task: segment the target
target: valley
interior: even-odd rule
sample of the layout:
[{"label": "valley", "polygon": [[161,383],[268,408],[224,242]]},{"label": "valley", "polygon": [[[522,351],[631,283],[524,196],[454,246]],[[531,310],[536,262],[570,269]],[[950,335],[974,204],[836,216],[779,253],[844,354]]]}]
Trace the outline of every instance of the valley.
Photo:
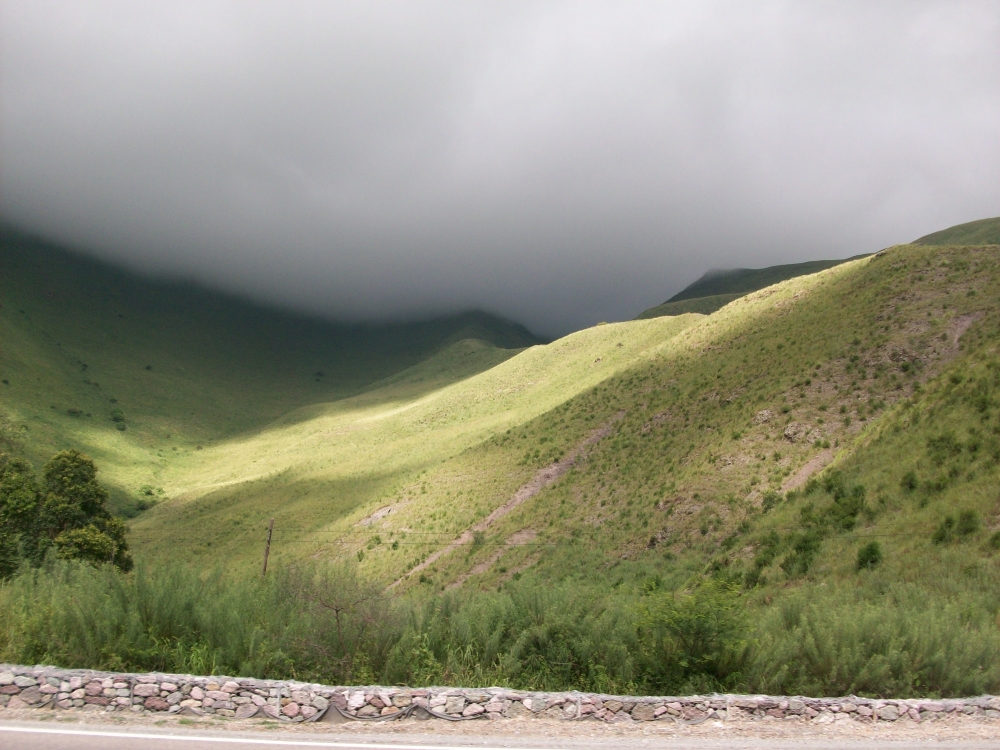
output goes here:
[{"label": "valley", "polygon": [[[709,314],[690,312],[599,325],[545,344],[520,327],[480,313],[363,331],[276,317],[275,332],[312,324],[321,333],[298,341],[282,334],[229,344],[217,328],[181,340],[159,335],[151,310],[142,329],[115,329],[119,308],[105,294],[86,315],[57,314],[53,301],[76,294],[69,283],[15,283],[4,273],[4,438],[8,450],[36,459],[60,447],[76,447],[94,456],[119,508],[129,510],[131,550],[147,571],[183,564],[206,573],[224,564],[226,577],[258,575],[267,523],[275,518],[270,564],[279,572],[311,565],[350,565],[351,575],[414,606],[410,629],[377,673],[413,681],[421,636],[432,651],[427,679],[601,685],[595,665],[607,670],[609,684],[718,686],[738,672],[758,691],[821,694],[908,692],[930,679],[937,694],[961,694],[999,684],[1000,499],[995,490],[1000,457],[1000,246],[980,243],[1000,221],[993,219],[817,269],[810,267],[747,293],[708,287],[667,305],[735,295]],[[643,659],[642,621],[656,622],[703,596],[716,608],[736,599],[753,624],[753,642],[736,636],[728,657],[754,667],[700,667],[687,676],[657,677]],[[567,656],[570,673],[510,672],[510,652],[488,642],[518,635],[500,611],[508,606],[541,618],[570,617],[591,656]],[[601,628],[640,639],[621,652],[601,650]],[[5,269],[24,268],[25,252],[7,255]],[[241,330],[244,310],[231,313],[230,330]],[[112,416],[116,403],[125,415],[123,430]]]}]

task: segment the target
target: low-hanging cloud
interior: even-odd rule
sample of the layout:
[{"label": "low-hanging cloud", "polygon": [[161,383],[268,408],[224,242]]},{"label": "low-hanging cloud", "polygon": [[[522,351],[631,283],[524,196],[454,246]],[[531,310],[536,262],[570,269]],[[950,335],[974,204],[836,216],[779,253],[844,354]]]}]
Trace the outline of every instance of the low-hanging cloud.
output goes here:
[{"label": "low-hanging cloud", "polygon": [[0,215],[9,222],[148,272],[172,274],[346,320],[400,318],[478,307],[509,316],[551,336],[603,320],[628,318],[668,297],[709,267],[755,266],[866,252],[959,222],[1000,214],[1000,7],[995,3],[569,3],[95,2],[0,2]]}]

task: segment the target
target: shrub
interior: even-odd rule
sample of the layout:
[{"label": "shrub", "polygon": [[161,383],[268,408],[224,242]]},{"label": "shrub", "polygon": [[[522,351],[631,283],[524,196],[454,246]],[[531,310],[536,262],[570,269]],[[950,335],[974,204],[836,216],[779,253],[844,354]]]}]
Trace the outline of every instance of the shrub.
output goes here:
[{"label": "shrub", "polygon": [[932,536],[932,542],[936,544],[942,544],[951,541],[953,537],[953,532],[955,525],[955,521],[953,517],[947,516],[938,527]]},{"label": "shrub", "polygon": [[870,570],[876,567],[882,560],[882,551],[878,541],[873,541],[859,549],[856,562],[856,569],[860,571],[865,569]]},{"label": "shrub", "polygon": [[980,524],[978,514],[973,510],[969,509],[960,512],[955,529],[957,534],[961,537],[972,535],[979,530]]},{"label": "shrub", "polygon": [[652,680],[659,688],[695,687],[700,689],[723,688],[731,684],[729,680],[739,673],[746,650],[748,626],[747,614],[737,587],[710,579],[686,595],[668,594],[656,597],[642,608],[639,624],[642,629],[647,656],[653,670]]},{"label": "shrub", "polygon": [[1000,639],[989,606],[982,606],[975,597],[967,601],[928,601],[925,589],[903,584],[889,585],[879,597],[869,600],[861,589],[811,589],[789,594],[766,610],[758,628],[756,657],[747,675],[747,686],[754,692],[826,696],[863,695],[878,697],[937,696],[971,696],[990,692],[1000,685]]},{"label": "shrub", "polygon": [[811,529],[794,537],[791,551],[783,560],[780,566],[789,578],[793,578],[806,575],[821,546],[822,538],[819,529]]},{"label": "shrub", "polygon": [[768,490],[763,494],[762,506],[762,510],[766,512],[772,509],[781,501],[781,497],[780,493],[774,490]]}]

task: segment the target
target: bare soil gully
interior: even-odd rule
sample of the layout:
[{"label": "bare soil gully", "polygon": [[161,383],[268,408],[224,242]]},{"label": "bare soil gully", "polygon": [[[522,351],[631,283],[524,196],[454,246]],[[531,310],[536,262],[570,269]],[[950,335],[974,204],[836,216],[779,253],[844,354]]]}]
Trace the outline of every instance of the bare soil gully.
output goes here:
[{"label": "bare soil gully", "polygon": [[[518,489],[510,499],[491,513],[486,518],[465,531],[457,538],[441,549],[431,554],[422,562],[411,569],[402,577],[394,581],[388,588],[392,589],[411,576],[421,572],[441,558],[462,546],[470,545],[474,539],[474,533],[486,531],[494,522],[506,516],[514,509],[534,497],[569,471],[577,461],[583,458],[587,449],[610,434],[613,424],[624,418],[626,412],[619,412],[610,422],[592,431],[588,437],[560,460],[539,470],[531,480]],[[363,519],[362,523],[377,516],[381,509],[367,518]],[[521,543],[513,539],[508,540],[508,544]],[[464,581],[469,576],[465,576],[458,584]]]},{"label": "bare soil gully", "polygon": [[217,729],[287,728],[306,733],[340,732],[356,734],[439,733],[458,735],[529,733],[548,737],[681,736],[715,736],[780,737],[926,738],[979,741],[1000,738],[1000,696],[942,700],[910,699],[822,698],[721,694],[676,697],[614,696],[574,692],[542,693],[502,689],[366,687],[337,687],[288,681],[164,674],[126,674],[0,664],[0,721],[19,721],[43,719],[103,724],[202,724]]}]

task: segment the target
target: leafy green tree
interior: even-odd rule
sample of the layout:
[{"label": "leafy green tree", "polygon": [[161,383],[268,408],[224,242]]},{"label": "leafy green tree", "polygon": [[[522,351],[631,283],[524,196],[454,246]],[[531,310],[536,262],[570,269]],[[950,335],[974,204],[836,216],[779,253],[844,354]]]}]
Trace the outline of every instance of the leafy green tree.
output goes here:
[{"label": "leafy green tree", "polygon": [[0,577],[6,577],[14,573],[22,561],[37,544],[36,527],[40,503],[40,491],[32,468],[26,462],[0,454]]},{"label": "leafy green tree", "polygon": [[95,563],[110,562],[126,572],[132,568],[132,560],[129,554],[124,523],[110,514],[105,507],[109,494],[96,480],[97,469],[92,460],[78,451],[62,451],[51,458],[43,469],[43,488],[45,492],[41,507],[40,526],[62,557],[87,560]]},{"label": "leafy green tree", "polygon": [[43,469],[43,487],[45,494],[42,506],[42,524],[49,536],[53,538],[60,533],[86,525],[91,519],[107,515],[105,504],[108,498],[108,492],[96,482],[97,470],[92,460],[75,450],[61,452],[52,457]]},{"label": "leafy green tree", "polygon": [[133,564],[128,549],[125,524],[106,510],[108,493],[96,480],[97,469],[92,460],[74,449],[57,453],[44,468],[40,487],[29,464],[5,457],[0,459],[0,575],[9,576],[24,559],[37,566],[51,548],[62,558],[87,560],[96,564],[111,563],[124,571],[131,570]]}]

